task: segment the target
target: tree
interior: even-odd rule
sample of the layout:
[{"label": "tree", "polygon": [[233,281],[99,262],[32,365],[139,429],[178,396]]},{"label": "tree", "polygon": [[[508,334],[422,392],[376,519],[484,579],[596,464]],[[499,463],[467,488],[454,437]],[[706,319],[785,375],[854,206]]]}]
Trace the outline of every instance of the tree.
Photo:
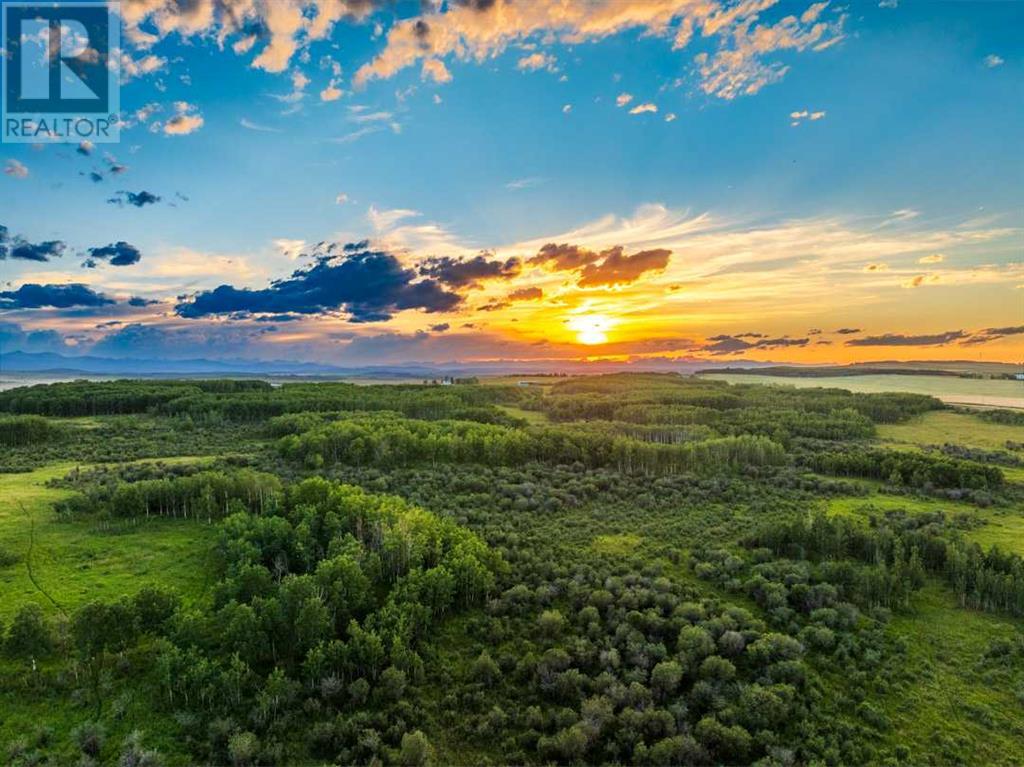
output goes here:
[{"label": "tree", "polygon": [[259,740],[254,733],[246,731],[233,734],[228,741],[228,753],[235,767],[246,767],[254,763],[259,751]]},{"label": "tree", "polygon": [[399,757],[399,764],[403,767],[430,767],[434,762],[434,750],[425,734],[420,729],[410,733],[406,733],[402,736]]},{"label": "tree", "polygon": [[41,658],[49,656],[54,650],[54,638],[50,627],[39,605],[35,604],[26,604],[18,611],[9,629],[4,645],[6,653],[14,657],[29,658]]},{"label": "tree", "polygon": [[651,686],[657,698],[664,699],[672,695],[676,690],[683,677],[683,667],[675,661],[662,661],[655,666],[651,673]]},{"label": "tree", "polygon": [[557,610],[546,610],[538,617],[538,626],[541,632],[545,637],[554,638],[558,636],[562,631],[566,622],[562,614]]}]

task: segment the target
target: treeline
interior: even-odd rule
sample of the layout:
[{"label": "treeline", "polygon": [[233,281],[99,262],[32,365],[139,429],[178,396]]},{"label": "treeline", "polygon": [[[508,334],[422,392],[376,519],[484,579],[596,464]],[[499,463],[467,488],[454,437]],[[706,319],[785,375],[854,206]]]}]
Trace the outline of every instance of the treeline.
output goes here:
[{"label": "treeline", "polygon": [[377,417],[337,421],[298,435],[291,435],[280,440],[279,449],[283,455],[312,467],[338,463],[386,467],[418,463],[463,463],[509,466],[517,466],[536,461],[554,464],[581,464],[586,467],[611,467],[627,473],[661,474],[685,472],[705,472],[785,463],[786,457],[782,447],[766,438],[749,436],[729,437],[677,444],[644,441],[608,431],[551,427],[517,429],[469,422],[447,421],[420,421]]},{"label": "treeline", "polygon": [[1015,554],[1004,552],[993,546],[986,552],[977,543],[967,543],[959,536],[948,537],[945,517],[941,514],[912,517],[895,517],[866,526],[857,520],[818,513],[806,519],[768,527],[747,540],[747,545],[767,548],[777,555],[828,563],[832,573],[842,569],[842,561],[850,559],[870,564],[887,575],[889,592],[898,595],[897,604],[903,603],[910,591],[923,585],[923,576],[926,571],[943,577],[955,591],[962,606],[992,612],[1003,612],[1016,616],[1024,616],[1024,559]]},{"label": "treeline", "polygon": [[984,490],[996,490],[1004,485],[1004,475],[998,467],[949,457],[907,450],[884,450],[852,445],[841,448],[830,446],[816,448],[810,447],[800,451],[799,462],[814,471],[833,475],[859,477],[883,481],[897,487]]},{"label": "treeline", "polygon": [[[928,396],[898,393],[866,394],[837,389],[808,389],[728,383],[692,377],[686,378],[672,374],[615,374],[572,379],[554,384],[540,405],[553,420],[562,421],[593,419],[669,423],[703,423],[714,425],[724,412],[758,409],[825,415],[852,410],[874,423],[890,423],[902,421],[924,412],[944,407],[940,401]],[[857,430],[864,428],[859,422],[853,433],[842,430],[842,438],[857,438]],[[841,417],[849,428],[850,416]]]},{"label": "treeline", "polygon": [[25,387],[0,392],[0,412],[68,417],[141,413],[188,417],[195,421],[218,419],[233,421],[259,421],[289,413],[345,411],[395,411],[412,418],[454,418],[484,422],[512,423],[512,419],[494,405],[499,402],[518,403],[535,400],[537,394],[512,386],[456,386],[386,385],[366,386],[334,382],[285,384],[276,388],[265,382],[252,380],[142,381],[123,380],[108,382],[81,381]]},{"label": "treeline", "polygon": [[29,416],[0,417],[0,445],[7,447],[19,447],[58,440],[65,436],[65,430],[60,426],[51,422],[40,416],[27,415]]},{"label": "treeline", "polygon": [[269,383],[256,380],[213,379],[209,380],[167,381],[133,380],[63,382],[22,387],[0,392],[0,412],[68,417],[143,413],[174,399],[211,393],[224,394],[267,391],[272,388]]},{"label": "treeline", "polygon": [[258,514],[270,513],[279,505],[282,495],[282,484],[275,475],[244,469],[233,471],[201,471],[185,475],[110,484],[90,484],[85,492],[55,503],[55,511],[60,515],[101,514],[122,518],[149,517],[153,516],[204,519],[221,518],[240,510]]}]

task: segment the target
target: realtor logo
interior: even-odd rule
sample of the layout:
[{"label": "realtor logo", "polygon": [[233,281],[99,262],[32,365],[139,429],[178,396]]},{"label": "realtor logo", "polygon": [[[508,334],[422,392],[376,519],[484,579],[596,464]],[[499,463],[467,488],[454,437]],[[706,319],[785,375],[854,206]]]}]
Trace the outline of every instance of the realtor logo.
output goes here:
[{"label": "realtor logo", "polygon": [[118,3],[90,2],[33,2],[11,1],[2,4],[2,36],[4,52],[2,74],[2,140],[6,143],[75,143],[88,140],[97,144],[119,141],[119,84],[117,74],[120,45]]}]

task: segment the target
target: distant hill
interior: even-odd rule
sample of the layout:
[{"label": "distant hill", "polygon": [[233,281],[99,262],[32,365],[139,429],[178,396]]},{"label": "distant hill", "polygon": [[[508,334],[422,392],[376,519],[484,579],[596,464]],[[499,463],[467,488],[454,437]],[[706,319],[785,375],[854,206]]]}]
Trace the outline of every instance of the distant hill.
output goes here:
[{"label": "distant hill", "polygon": [[711,373],[752,374],[803,378],[876,375],[913,375],[946,376],[977,378],[1012,378],[1021,371],[1021,366],[1010,363],[960,361],[886,361],[825,366],[780,365],[754,368],[746,367],[711,368],[698,371],[698,373]]}]

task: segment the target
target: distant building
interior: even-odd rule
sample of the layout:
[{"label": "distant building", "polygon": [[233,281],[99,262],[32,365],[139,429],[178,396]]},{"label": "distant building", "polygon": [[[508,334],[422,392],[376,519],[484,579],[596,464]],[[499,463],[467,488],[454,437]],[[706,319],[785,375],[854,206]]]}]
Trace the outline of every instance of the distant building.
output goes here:
[{"label": "distant building", "polygon": [[1024,373],[1019,373],[1015,375],[1016,380],[1024,381]]}]

